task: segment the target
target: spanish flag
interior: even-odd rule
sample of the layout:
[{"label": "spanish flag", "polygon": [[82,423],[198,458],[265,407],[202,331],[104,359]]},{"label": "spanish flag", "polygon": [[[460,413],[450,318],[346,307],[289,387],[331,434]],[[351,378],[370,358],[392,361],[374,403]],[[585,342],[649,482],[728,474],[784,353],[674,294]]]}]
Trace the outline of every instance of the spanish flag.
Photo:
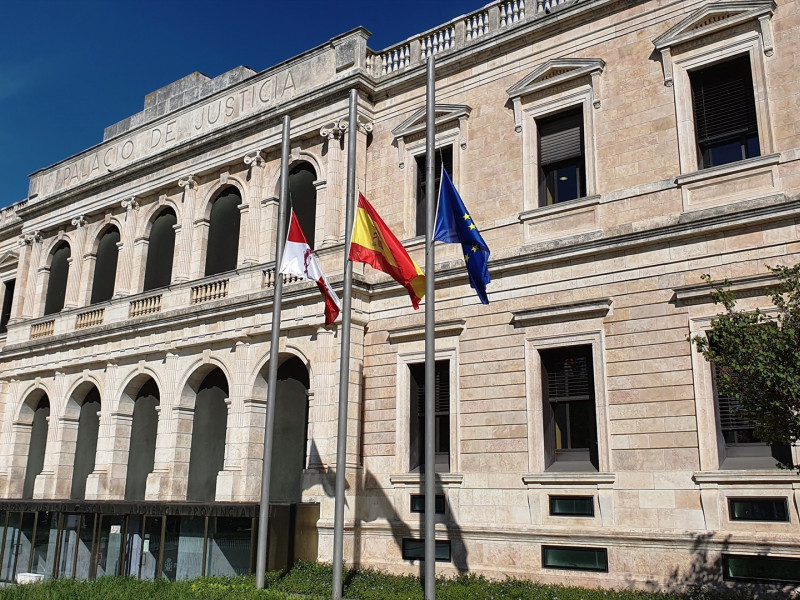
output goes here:
[{"label": "spanish flag", "polygon": [[365,263],[388,274],[405,288],[409,293],[414,309],[418,309],[420,300],[425,294],[425,275],[364,196],[359,194],[349,255],[351,261]]}]

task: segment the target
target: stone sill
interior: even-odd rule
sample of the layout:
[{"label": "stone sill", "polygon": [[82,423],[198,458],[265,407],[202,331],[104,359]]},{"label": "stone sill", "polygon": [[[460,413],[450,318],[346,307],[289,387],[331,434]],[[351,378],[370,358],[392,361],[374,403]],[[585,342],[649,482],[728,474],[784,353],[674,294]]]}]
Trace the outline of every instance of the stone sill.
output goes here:
[{"label": "stone sill", "polygon": [[562,486],[569,485],[614,485],[616,478],[616,473],[588,472],[549,472],[545,473],[527,474],[522,476],[522,481],[526,486],[537,485]]},{"label": "stone sill", "polygon": [[790,470],[775,470],[754,470],[750,471],[738,470],[702,471],[693,473],[693,480],[700,485],[707,484],[730,485],[734,486],[747,485],[782,484],[792,484],[792,487],[800,487],[800,474]]},{"label": "stone sill", "polygon": [[[394,486],[405,486],[409,485],[422,487],[424,484],[424,475],[420,473],[408,473],[406,474],[400,474],[390,475],[390,483]],[[463,485],[464,474],[455,473],[436,473],[436,484],[444,487],[449,486],[451,487]]]},{"label": "stone sill", "polygon": [[567,212],[600,204],[601,199],[601,195],[594,195],[552,205],[536,208],[520,213],[518,218],[520,223],[524,223],[532,219],[545,216],[550,216]]},{"label": "stone sill", "polygon": [[779,164],[781,156],[779,152],[774,154],[766,155],[708,168],[689,173],[679,175],[675,178],[675,182],[679,187],[687,184],[694,183],[745,171],[758,168],[772,166]]}]

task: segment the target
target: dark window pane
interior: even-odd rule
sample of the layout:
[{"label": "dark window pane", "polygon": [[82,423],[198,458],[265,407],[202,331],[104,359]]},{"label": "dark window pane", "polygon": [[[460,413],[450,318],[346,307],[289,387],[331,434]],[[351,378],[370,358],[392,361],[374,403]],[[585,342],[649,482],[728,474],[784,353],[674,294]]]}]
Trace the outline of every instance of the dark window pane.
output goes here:
[{"label": "dark window pane", "polygon": [[69,260],[71,256],[71,251],[70,246],[64,243],[59,246],[52,255],[45,304],[44,315],[48,315],[61,311],[64,305],[69,271]]},{"label": "dark window pane", "polygon": [[289,190],[291,203],[310,248],[315,248],[316,204],[316,189],[314,185],[317,176],[312,166],[306,161],[293,167],[289,174]]},{"label": "dark window pane", "polygon": [[145,496],[147,475],[153,471],[158,418],[159,390],[154,381],[150,380],[141,388],[135,400],[131,427],[125,495],[125,499],[130,501],[139,500],[144,500]]},{"label": "dark window pane", "polygon": [[594,516],[594,496],[550,496],[550,514],[554,516]]},{"label": "dark window pane", "polygon": [[[449,472],[449,433],[450,423],[449,419],[450,397],[449,374],[449,361],[435,361],[435,428],[436,472]],[[424,436],[425,363],[409,364],[410,376],[410,471],[424,468],[425,457]]]},{"label": "dark window pane", "polygon": [[4,282],[4,292],[2,309],[2,313],[0,313],[0,334],[7,332],[7,326],[11,316],[12,304],[15,286],[15,281],[14,279]]},{"label": "dark window pane", "polygon": [[575,199],[585,195],[585,163],[583,141],[583,122],[582,109],[576,109],[549,117],[536,120],[539,137],[540,204],[544,206]]},{"label": "dark window pane", "polygon": [[170,285],[173,262],[175,242],[175,226],[178,221],[172,208],[162,211],[153,223],[150,233],[143,291],[147,291],[153,289]]},{"label": "dark window pane", "polygon": [[236,188],[228,188],[215,200],[210,213],[205,275],[209,276],[235,269],[237,265],[239,236],[240,232],[240,212],[238,207],[241,203],[241,196]]},{"label": "dark window pane", "polygon": [[187,494],[187,501],[213,501],[215,497],[217,475],[224,465],[224,461],[227,415],[227,406],[225,401],[228,396],[228,383],[222,371],[216,368],[202,382],[196,396],[190,454]]},{"label": "dark window pane", "polygon": [[[416,513],[425,513],[425,498],[424,494],[412,494],[410,497],[410,511]],[[435,514],[445,514],[445,499],[444,495],[437,494],[435,497]]]},{"label": "dark window pane", "polygon": [[548,568],[608,572],[607,550],[603,548],[584,548],[550,547],[546,546],[542,548],[542,561],[543,567]]},{"label": "dark window pane", "polygon": [[[415,157],[417,170],[417,186],[416,209],[415,236],[425,235],[425,228],[426,210],[425,212],[427,166],[426,153]],[[453,178],[453,151],[452,146],[446,146],[436,150],[435,155],[434,169],[435,183],[435,201],[438,202],[438,196],[440,187],[442,163],[449,174]]]},{"label": "dark window pane", "polygon": [[113,296],[118,259],[120,235],[116,228],[111,228],[104,233],[99,242],[96,258],[91,299],[92,304],[108,300]]},{"label": "dark window pane", "polygon": [[795,583],[800,582],[800,559],[796,558],[767,557],[763,556],[747,556],[723,555],[723,571],[725,579],[751,581],[780,582]]},{"label": "dark window pane", "polygon": [[[425,543],[424,539],[420,540],[408,538],[402,539],[402,555],[404,560],[424,560],[424,547]],[[451,558],[450,540],[436,540],[435,545],[435,560],[438,562],[449,562]]]},{"label": "dark window pane", "polygon": [[205,575],[234,576],[244,576],[250,574],[250,564],[252,525],[252,518],[235,518],[209,517],[206,565]]},{"label": "dark window pane", "polygon": [[749,57],[745,55],[710,66],[690,73],[695,127],[701,168],[725,164],[760,155],[760,147],[758,143],[758,129],[754,98],[752,77]]},{"label": "dark window pane", "polygon": [[787,503],[785,498],[770,499],[749,498],[745,499],[729,499],[729,512],[731,520],[760,521],[772,521],[789,522]]}]

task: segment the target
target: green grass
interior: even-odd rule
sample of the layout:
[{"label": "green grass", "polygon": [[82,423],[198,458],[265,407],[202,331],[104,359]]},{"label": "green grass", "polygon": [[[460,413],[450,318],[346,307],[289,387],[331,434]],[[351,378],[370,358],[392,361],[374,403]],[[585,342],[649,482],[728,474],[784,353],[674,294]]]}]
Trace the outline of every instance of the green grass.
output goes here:
[{"label": "green grass", "polygon": [[[298,596],[315,599],[331,598],[332,565],[312,563],[299,563],[287,572],[272,572],[267,575],[265,590],[256,590],[254,577],[206,577],[184,582],[142,581],[131,578],[102,578],[94,581],[54,580],[43,583],[0,589],[0,600],[219,600],[229,598],[239,600],[296,600]],[[748,595],[733,596],[695,590],[685,594],[667,594],[627,590],[618,591],[547,585],[512,578],[496,582],[474,574],[437,581],[437,600],[709,600],[753,597]],[[395,576],[368,569],[352,569],[344,573],[344,597],[355,600],[423,600],[424,596],[419,579],[413,576]]]}]

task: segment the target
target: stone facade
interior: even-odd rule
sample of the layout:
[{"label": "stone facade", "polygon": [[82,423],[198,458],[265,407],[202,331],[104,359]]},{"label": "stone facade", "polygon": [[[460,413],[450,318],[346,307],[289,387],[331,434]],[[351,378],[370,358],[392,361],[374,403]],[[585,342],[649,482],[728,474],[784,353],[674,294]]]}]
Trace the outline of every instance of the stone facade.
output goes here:
[{"label": "stone facade", "polygon": [[[186,502],[195,406],[204,377],[218,367],[228,383],[224,465],[216,477],[215,502],[258,502],[274,282],[282,115],[291,115],[291,166],[310,165],[316,176],[315,249],[330,280],[340,289],[343,257],[347,135],[357,135],[356,183],[421,265],[424,241],[416,235],[417,160],[424,149],[425,54],[436,54],[437,147],[452,147],[452,176],[492,252],[488,307],[481,304],[469,287],[457,247],[436,246],[437,359],[449,362],[448,470],[437,476],[447,503],[438,525],[453,554],[439,572],[473,572],[606,586],[658,586],[722,580],[724,555],[800,558],[800,476],[768,466],[729,462],[708,365],[686,339],[704,331],[717,311],[699,280],[702,273],[735,282],[747,307],[768,306],[764,265],[800,263],[800,73],[800,12],[797,1],[500,1],[379,53],[366,47],[368,32],[359,28],[260,74],[242,67],[211,80],[197,73],[146,96],[144,111],[106,129],[103,143],[31,176],[29,197],[0,214],[0,278],[16,282],[1,358],[0,499],[22,498],[35,402],[45,393],[51,405],[45,459],[31,498],[56,501],[70,497],[81,406],[91,388],[101,396],[95,466],[86,481],[86,501],[123,500],[135,397],[146,382],[154,380],[160,392],[154,466],[146,481],[146,502]],[[411,469],[410,369],[424,358],[423,311],[413,312],[405,292],[378,271],[355,265],[351,359],[345,557],[351,563],[414,573],[419,563],[403,559],[403,540],[421,537],[422,515],[410,511],[411,495],[421,493],[421,476]],[[340,324],[323,327],[321,298],[313,284],[291,281],[284,286],[280,361],[295,356],[308,370],[308,418],[301,501],[320,504],[318,559],[331,560]],[[750,61],[759,151],[742,160],[701,169],[693,110],[691,73],[741,55]],[[545,361],[555,350],[579,347],[588,351],[596,444],[593,469],[571,469],[554,460],[546,423]],[[580,115],[584,187],[577,199],[541,206],[540,142],[542,120],[568,110]],[[241,197],[236,269],[205,277],[212,205],[222,190],[233,188]],[[168,287],[142,292],[151,227],[167,206],[176,214],[174,259]],[[120,233],[114,297],[90,306],[99,239],[113,225]],[[606,549],[607,571],[562,571],[543,564],[545,547]],[[788,520],[778,523],[732,519],[730,499],[776,498],[784,502]],[[63,310],[44,316],[54,250],[66,241],[71,249]],[[590,497],[592,516],[552,516],[550,498]],[[349,89],[359,90],[359,131],[345,131]]]}]

